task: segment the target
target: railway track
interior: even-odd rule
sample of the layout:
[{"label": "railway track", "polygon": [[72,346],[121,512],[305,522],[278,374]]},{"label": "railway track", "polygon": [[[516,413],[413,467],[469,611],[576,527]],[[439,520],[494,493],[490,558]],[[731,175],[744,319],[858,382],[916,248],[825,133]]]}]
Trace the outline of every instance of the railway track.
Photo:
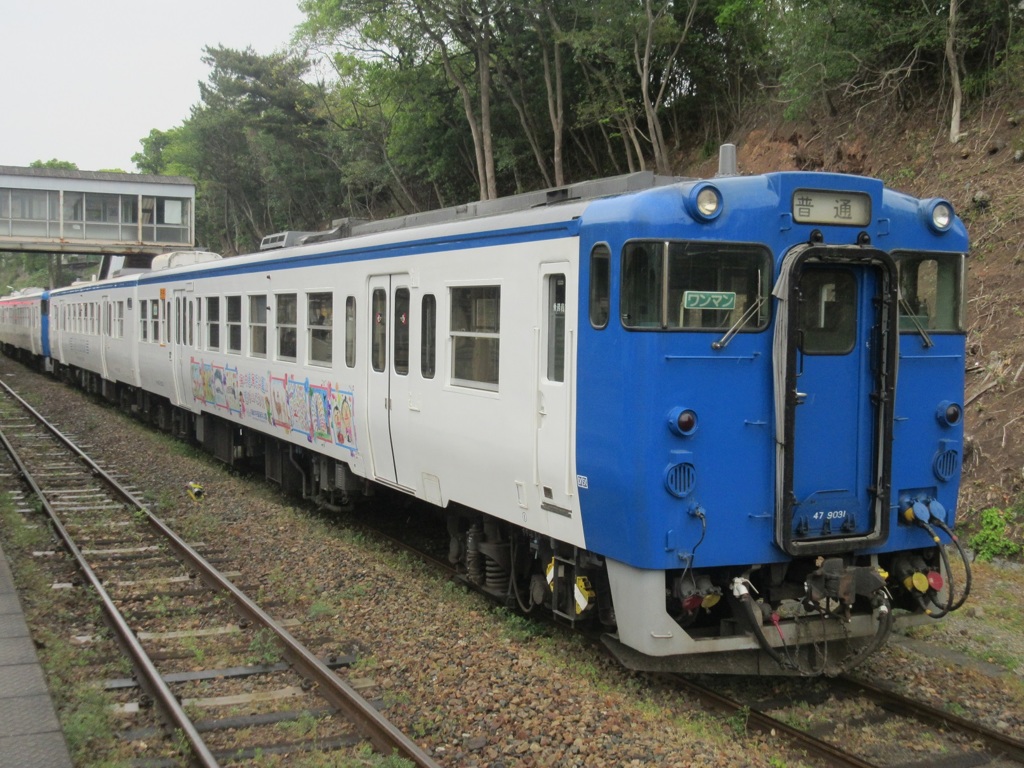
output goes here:
[{"label": "railway track", "polygon": [[977,765],[992,768],[1024,765],[1024,742],[979,723],[929,705],[866,680],[847,675],[832,679],[780,680],[775,683],[758,680],[741,683],[718,679],[695,680],[681,676],[673,676],[674,683],[730,717],[741,717],[746,728],[783,736],[826,765],[856,768],[970,768]]},{"label": "railway track", "polygon": [[[318,752],[359,751],[369,744],[380,753],[402,757],[412,765],[436,768],[436,763],[331,669],[352,660],[318,658],[214,566],[217,550],[201,543],[190,544],[154,515],[130,488],[124,487],[5,384],[0,383],[0,439],[82,576],[75,577],[61,564],[65,587],[82,582],[102,605],[104,618],[132,662],[133,678],[107,680],[104,685],[119,702],[132,755],[153,765],[176,764],[183,758],[195,765],[212,766],[247,761],[258,755],[303,754],[307,760]],[[88,633],[77,638],[82,645],[90,645],[92,638]]]}]

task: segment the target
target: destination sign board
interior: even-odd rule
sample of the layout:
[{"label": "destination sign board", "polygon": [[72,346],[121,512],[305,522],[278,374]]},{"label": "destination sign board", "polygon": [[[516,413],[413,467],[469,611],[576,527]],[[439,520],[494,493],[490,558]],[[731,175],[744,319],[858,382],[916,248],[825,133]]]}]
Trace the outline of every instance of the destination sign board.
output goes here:
[{"label": "destination sign board", "polygon": [[830,225],[867,226],[871,220],[871,201],[869,195],[861,193],[841,192],[801,189],[794,193],[792,201],[792,216],[797,223]]}]

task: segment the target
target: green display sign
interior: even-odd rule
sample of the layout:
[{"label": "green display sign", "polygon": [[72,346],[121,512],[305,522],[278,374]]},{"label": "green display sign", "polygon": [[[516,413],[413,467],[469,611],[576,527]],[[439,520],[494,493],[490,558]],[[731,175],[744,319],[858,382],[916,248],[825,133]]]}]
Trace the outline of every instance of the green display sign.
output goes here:
[{"label": "green display sign", "polygon": [[730,310],[734,309],[736,305],[736,292],[708,291],[685,291],[684,296],[684,309],[697,309]]}]

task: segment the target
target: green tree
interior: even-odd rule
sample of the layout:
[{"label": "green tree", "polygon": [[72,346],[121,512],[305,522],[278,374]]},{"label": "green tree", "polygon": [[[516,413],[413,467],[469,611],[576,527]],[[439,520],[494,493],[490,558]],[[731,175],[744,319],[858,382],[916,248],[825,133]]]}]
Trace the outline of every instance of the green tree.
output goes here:
[{"label": "green tree", "polygon": [[29,167],[36,168],[41,168],[61,170],[79,170],[77,164],[69,161],[59,160],[55,158],[47,161],[38,160],[31,162]]},{"label": "green tree", "polygon": [[184,128],[180,127],[163,131],[155,128],[145,137],[140,140],[141,151],[133,154],[131,160],[140,173],[155,175],[187,175],[187,169],[174,161],[174,148],[180,145],[184,137]]},{"label": "green tree", "polygon": [[[779,6],[771,37],[778,47],[781,92],[791,116],[799,116],[822,104],[833,116],[843,107],[860,108],[874,104],[900,107],[916,103],[945,104],[947,87],[953,91],[953,123],[962,98],[970,96],[971,84],[986,83],[1014,43],[1014,36],[1024,18],[1024,9],[1010,0],[982,0],[966,5],[956,0],[924,0],[918,3],[892,3],[887,0],[804,0]],[[960,94],[962,81],[967,84]]]}]

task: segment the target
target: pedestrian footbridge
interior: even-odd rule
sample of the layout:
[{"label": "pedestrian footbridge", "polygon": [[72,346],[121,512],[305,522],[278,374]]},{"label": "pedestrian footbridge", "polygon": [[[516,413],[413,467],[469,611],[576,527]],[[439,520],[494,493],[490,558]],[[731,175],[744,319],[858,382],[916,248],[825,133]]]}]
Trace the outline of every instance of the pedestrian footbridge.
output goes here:
[{"label": "pedestrian footbridge", "polygon": [[174,250],[192,249],[195,241],[195,185],[189,178],[106,172],[96,172],[0,166],[0,251],[87,254],[91,253],[151,256]]}]

